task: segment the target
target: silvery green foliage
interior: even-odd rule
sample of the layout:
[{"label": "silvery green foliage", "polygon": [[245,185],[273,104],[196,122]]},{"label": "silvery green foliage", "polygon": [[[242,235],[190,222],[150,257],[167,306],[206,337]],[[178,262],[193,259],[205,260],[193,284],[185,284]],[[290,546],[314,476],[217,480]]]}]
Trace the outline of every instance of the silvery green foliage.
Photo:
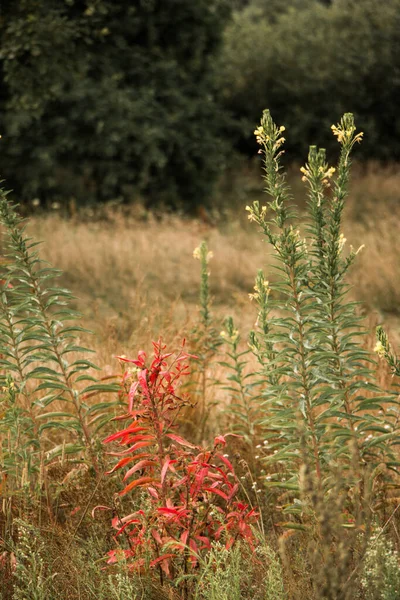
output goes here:
[{"label": "silvery green foliage", "polygon": [[[4,190],[0,189],[0,222],[5,229],[5,243],[6,247],[0,293],[0,377],[4,385],[5,372],[12,375],[18,406],[23,407],[31,419],[35,440],[32,450],[45,451],[49,459],[58,455],[86,452],[94,468],[96,464],[92,433],[109,419],[107,411],[114,403],[88,404],[88,398],[100,392],[115,391],[115,386],[100,383],[90,372],[98,368],[87,357],[89,350],[80,345],[79,338],[87,330],[75,323],[79,315],[70,308],[72,293],[54,284],[60,273],[40,258],[37,249],[38,242],[33,241],[26,235],[23,221],[16,212],[16,207],[10,203]],[[48,431],[54,429],[63,434],[67,441],[56,447],[48,441]],[[64,408],[50,409],[56,402]],[[71,432],[73,441],[68,441]]]},{"label": "silvery green foliage", "polygon": [[13,596],[13,600],[53,600],[52,589],[52,580],[58,575],[55,573],[49,574],[49,561],[47,556],[44,542],[40,536],[39,531],[32,525],[20,519],[14,520],[14,527],[17,532],[18,540],[14,550],[15,558],[14,587]]},{"label": "silvery green foliage", "polygon": [[196,584],[196,589],[195,600],[241,600],[242,596],[241,591],[241,561],[242,559],[239,546],[234,547],[228,551],[221,543],[214,543],[207,556],[206,562],[202,566],[202,573]]},{"label": "silvery green foliage", "polygon": [[254,374],[246,369],[248,358],[250,352],[249,348],[242,349],[241,344],[241,337],[239,332],[236,328],[232,317],[227,317],[224,322],[224,328],[220,335],[224,341],[226,350],[224,360],[219,363],[227,372],[227,382],[222,388],[229,392],[230,402],[224,412],[230,419],[230,429],[236,434],[241,436],[249,450],[250,460],[250,467],[254,469],[254,450],[257,438],[257,431],[260,420],[259,399],[254,389]]},{"label": "silvery green foliage", "polygon": [[260,365],[266,446],[264,454],[266,466],[280,463],[279,472],[273,473],[267,485],[296,490],[298,486],[298,468],[301,454],[316,474],[318,485],[326,489],[332,486],[332,472],[339,468],[353,473],[359,482],[359,470],[363,465],[385,463],[388,468],[398,469],[400,463],[391,448],[399,440],[396,416],[399,402],[394,395],[387,395],[374,383],[370,365],[372,360],[362,345],[360,337],[365,334],[354,302],[349,301],[345,276],[360,249],[346,251],[341,226],[350,175],[350,155],[354,145],[362,140],[362,133],[356,133],[353,116],[348,112],[332,130],[342,148],[336,169],[328,165],[324,150],[311,145],[306,165],[301,168],[302,178],[307,187],[308,212],[304,231],[300,231],[296,212],[291,203],[291,196],[281,164],[285,128],[274,123],[269,111],[264,111],[261,123],[255,132],[264,160],[266,192],[271,198],[264,207],[257,201],[247,208],[250,220],[256,222],[269,243],[275,257],[275,276],[270,283],[260,271],[257,276],[253,298],[258,305],[258,327],[250,336],[250,345]]},{"label": "silvery green foliage", "polygon": [[392,543],[384,536],[382,531],[377,531],[370,539],[365,559],[361,582],[364,594],[366,600],[397,600],[400,596],[400,565],[398,552],[393,547]]}]

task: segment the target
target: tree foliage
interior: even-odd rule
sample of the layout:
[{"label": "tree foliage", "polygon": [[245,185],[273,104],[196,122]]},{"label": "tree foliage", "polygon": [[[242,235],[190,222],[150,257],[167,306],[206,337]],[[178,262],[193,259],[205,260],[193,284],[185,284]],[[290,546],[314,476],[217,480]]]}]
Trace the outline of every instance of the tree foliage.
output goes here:
[{"label": "tree foliage", "polygon": [[285,10],[273,11],[274,3],[267,0],[254,0],[241,11],[237,11],[225,34],[225,44],[221,67],[224,104],[237,117],[244,120],[246,135],[265,104],[270,106],[277,119],[284,122],[290,127],[291,135],[288,150],[300,157],[307,151],[306,140],[313,139],[318,144],[323,143],[320,133],[329,126],[331,119],[351,110],[366,134],[362,157],[385,159],[398,159],[400,155],[400,121],[397,108],[400,86],[399,36],[400,26],[400,0],[389,0],[383,4],[377,0],[358,2],[351,0],[337,0],[331,3],[314,0],[293,0],[285,5]]},{"label": "tree foliage", "polygon": [[3,171],[15,190],[26,200],[33,197],[90,200],[122,196],[126,200],[142,193],[151,202],[176,203],[179,198],[191,206],[202,201],[209,194],[220,167],[222,114],[215,100],[216,84],[211,63],[219,47],[223,28],[228,12],[225,0],[200,0],[190,4],[185,0],[140,0],[126,3],[119,0],[22,0],[16,4],[10,0],[3,3],[0,25],[0,75],[4,83],[0,103],[0,127],[4,138],[2,143]]}]

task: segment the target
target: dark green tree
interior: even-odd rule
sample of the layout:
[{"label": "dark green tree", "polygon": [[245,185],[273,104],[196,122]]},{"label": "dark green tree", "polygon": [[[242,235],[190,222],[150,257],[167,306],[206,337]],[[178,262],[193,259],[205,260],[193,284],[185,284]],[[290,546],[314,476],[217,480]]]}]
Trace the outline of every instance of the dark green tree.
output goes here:
[{"label": "dark green tree", "polygon": [[[292,0],[276,4],[274,0],[253,0],[243,9],[236,12],[225,33],[225,43],[221,66],[223,96],[226,109],[243,122],[247,136],[263,107],[268,105],[279,122],[284,123],[290,130],[287,147],[291,157],[302,156],[307,152],[307,141],[313,139],[318,144],[325,144],[319,133],[324,130],[343,113],[351,110],[366,135],[361,154],[365,158],[400,160],[400,120],[398,109],[400,90],[400,0],[388,0],[384,4],[378,0],[335,0],[331,3],[314,0]],[[241,146],[254,153],[254,141],[243,135]],[[337,147],[333,141],[328,149],[337,151]]]},{"label": "dark green tree", "polygon": [[151,204],[158,202],[189,207],[206,201],[223,162],[223,130],[225,118],[216,100],[218,82],[212,64],[219,50],[223,29],[229,13],[227,0],[168,0],[137,0],[131,3],[120,0],[3,0],[0,21],[0,72],[2,83],[0,101],[0,128],[2,135],[2,171],[20,197],[26,200],[38,195],[43,198],[66,200],[72,196],[81,201],[121,197],[128,200],[140,194]]}]

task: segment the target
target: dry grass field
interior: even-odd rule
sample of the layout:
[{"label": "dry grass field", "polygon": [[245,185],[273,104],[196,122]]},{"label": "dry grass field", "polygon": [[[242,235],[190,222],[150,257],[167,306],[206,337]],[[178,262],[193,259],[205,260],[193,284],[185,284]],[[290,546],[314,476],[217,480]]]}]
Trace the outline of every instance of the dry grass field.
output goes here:
[{"label": "dry grass field", "polygon": [[[301,502],[310,502],[299,517],[297,500],[291,505],[293,481],[290,469],[294,457],[284,454],[295,442],[289,436],[293,422],[299,432],[299,414],[286,411],[283,425],[272,402],[266,420],[260,422],[260,398],[269,389],[280,391],[274,380],[256,380],[262,373],[254,344],[239,367],[257,318],[257,299],[249,300],[258,268],[272,281],[276,275],[273,254],[246,213],[245,206],[262,197],[262,187],[252,169],[235,175],[230,184],[239,191],[223,197],[223,186],[218,197],[218,211],[200,211],[198,218],[148,212],[140,205],[123,207],[113,203],[94,209],[42,211],[39,205],[27,221],[27,234],[42,242],[39,255],[61,271],[60,285],[73,290],[75,307],[82,313],[82,324],[95,334],[81,333],[76,345],[96,350],[94,361],[101,369],[98,376],[107,382],[122,369],[117,356],[136,358],[141,348],[151,355],[151,341],[162,337],[170,350],[178,349],[184,336],[199,357],[186,384],[192,402],[181,411],[179,430],[187,440],[204,445],[218,441],[221,431],[233,435],[220,461],[232,460],[239,475],[237,489],[260,513],[259,544],[254,555],[242,546],[228,554],[216,544],[208,562],[196,573],[199,596],[158,583],[157,578],[104,568],[105,558],[118,541],[112,534],[109,510],[130,514],[145,502],[142,492],[123,495],[119,471],[109,476],[113,454],[103,450],[104,431],[115,432],[111,407],[105,430],[97,431],[97,411],[83,417],[93,435],[90,449],[95,448],[101,462],[101,475],[94,452],[82,463],[83,452],[64,454],[74,435],[64,429],[66,421],[54,422],[52,433],[40,433],[48,454],[38,453],[40,482],[37,495],[25,496],[27,471],[31,444],[22,445],[31,423],[44,423],[43,405],[31,401],[40,393],[29,381],[18,413],[14,411],[15,384],[6,381],[2,450],[15,482],[15,492],[4,475],[0,483],[0,495],[5,493],[0,514],[0,573],[7,582],[0,594],[4,600],[19,600],[19,590],[35,590],[37,600],[66,600],[77,600],[125,598],[164,600],[181,597],[220,600],[245,598],[252,579],[251,598],[286,600],[352,600],[360,583],[347,574],[363,568],[363,556],[374,563],[371,572],[381,574],[396,586],[400,575],[386,573],[393,541],[398,548],[398,479],[379,463],[360,503],[348,490],[349,481],[362,481],[351,453],[342,461],[345,471],[336,470],[329,439],[321,436],[321,456],[329,456],[326,468],[336,474],[335,487],[323,495],[309,467],[311,438],[293,452],[304,452],[300,475]],[[367,168],[355,167],[342,229],[346,242],[341,253],[362,247],[349,275],[350,298],[357,300],[369,332],[359,346],[372,352],[369,373],[358,359],[343,384],[353,391],[355,404],[362,396],[367,406],[351,414],[358,424],[353,431],[360,446],[386,439],[389,427],[398,428],[393,397],[377,396],[368,378],[382,390],[395,390],[396,381],[386,361],[376,355],[375,325],[383,323],[394,349],[400,348],[400,269],[398,245],[400,175],[394,167],[381,168],[371,165]],[[214,255],[209,262],[212,321],[205,328],[200,316],[201,264],[192,255],[203,239]],[[388,528],[380,558],[366,551],[373,518]],[[303,230],[306,206],[298,169],[291,169],[289,177]],[[56,397],[51,418],[66,418],[64,396]],[[273,320],[288,312],[281,296],[272,313]],[[175,463],[186,460],[188,442],[176,435],[186,449],[177,449]],[[316,407],[310,418],[318,422],[330,407]],[[331,424],[340,420],[332,402],[332,414],[324,425],[331,433]],[[121,378],[132,383],[136,370],[128,369]],[[142,418],[145,428],[154,421],[156,412]],[[236,329],[230,329],[223,319],[232,314]],[[228,582],[239,595],[223,595]],[[293,377],[297,377],[298,352],[293,357]],[[320,583],[325,581],[329,594],[320,597]],[[87,403],[85,393],[82,405],[85,411],[96,398]],[[359,599],[379,600],[372,593]],[[110,398],[101,392],[100,404]],[[70,355],[79,360],[79,348]],[[314,582],[306,572],[316,573]],[[139,473],[139,483],[148,479]],[[224,328],[225,344],[219,335]],[[222,572],[215,567],[220,559]]]},{"label": "dry grass field", "polygon": [[[84,323],[95,332],[96,338],[90,342],[99,352],[99,364],[107,365],[114,353],[134,351],[161,335],[168,341],[187,335],[197,316],[199,285],[199,263],[193,259],[193,250],[204,238],[214,255],[210,265],[214,315],[218,321],[232,314],[245,337],[255,320],[255,309],[249,301],[257,269],[262,268],[268,278],[274,277],[269,251],[255,227],[247,221],[244,208],[249,199],[263,198],[262,188],[252,172],[235,182],[244,191],[229,202],[225,197],[223,210],[216,214],[215,225],[201,218],[188,219],[177,216],[148,214],[140,207],[103,207],[97,214],[87,211],[69,216],[61,216],[57,211],[44,215],[33,215],[29,223],[29,233],[36,239],[42,240],[41,255],[63,271],[62,284],[70,288],[76,297],[77,306],[84,316]],[[352,296],[363,304],[361,309],[373,324],[384,322],[395,341],[400,337],[400,270],[398,233],[400,213],[400,174],[397,167],[380,168],[371,164],[368,168],[355,167],[343,227],[347,248],[364,246],[351,272]],[[299,194],[303,189],[297,169],[292,169],[290,177],[299,211],[303,211],[305,199]]]}]

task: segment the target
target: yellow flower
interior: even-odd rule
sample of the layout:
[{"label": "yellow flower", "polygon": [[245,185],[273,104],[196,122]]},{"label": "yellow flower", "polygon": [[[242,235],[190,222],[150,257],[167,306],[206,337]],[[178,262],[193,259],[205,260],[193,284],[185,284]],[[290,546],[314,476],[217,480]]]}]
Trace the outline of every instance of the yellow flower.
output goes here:
[{"label": "yellow flower", "polygon": [[193,252],[193,258],[198,259],[196,260],[201,260],[201,252],[200,247],[196,247],[194,251]]},{"label": "yellow flower", "polygon": [[378,356],[383,357],[384,357],[386,352],[384,347],[381,341],[377,341],[377,342],[374,348],[374,352],[378,354]]},{"label": "yellow flower", "polygon": [[344,236],[344,235],[342,232],[339,237],[338,244],[339,253],[340,252],[341,252],[347,240]]},{"label": "yellow flower", "polygon": [[338,140],[339,143],[343,142],[345,137],[345,132],[337,126],[333,125],[332,124],[331,129],[332,131],[335,136],[337,136]]},{"label": "yellow flower", "polygon": [[327,178],[331,178],[336,171],[337,170],[333,167],[331,167],[326,171],[325,176]]}]

